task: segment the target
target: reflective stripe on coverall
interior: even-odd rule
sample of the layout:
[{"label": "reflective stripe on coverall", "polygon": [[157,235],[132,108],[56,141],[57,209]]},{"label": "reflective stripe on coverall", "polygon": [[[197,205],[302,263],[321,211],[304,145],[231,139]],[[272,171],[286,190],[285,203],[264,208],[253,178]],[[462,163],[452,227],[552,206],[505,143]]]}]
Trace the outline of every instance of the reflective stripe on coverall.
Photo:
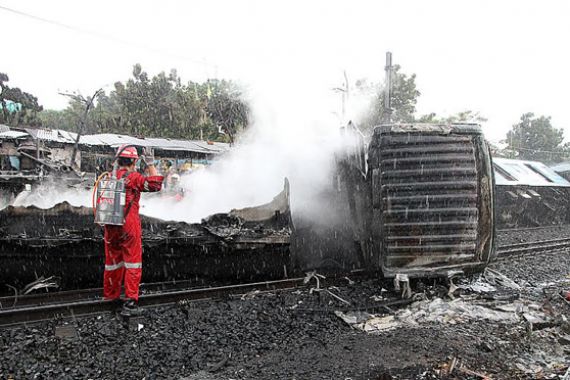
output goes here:
[{"label": "reflective stripe on coverall", "polygon": [[[130,172],[125,180],[126,195],[125,216],[125,222],[123,226],[105,225],[104,230],[105,258],[104,283],[104,298],[113,300],[120,297],[123,278],[125,283],[125,296],[130,299],[138,300],[140,282],[142,274],[142,232],[139,214],[140,192],[153,192],[161,190],[163,176],[150,176],[146,177],[137,172]],[[118,179],[126,174],[126,169],[120,169],[117,173]]]}]

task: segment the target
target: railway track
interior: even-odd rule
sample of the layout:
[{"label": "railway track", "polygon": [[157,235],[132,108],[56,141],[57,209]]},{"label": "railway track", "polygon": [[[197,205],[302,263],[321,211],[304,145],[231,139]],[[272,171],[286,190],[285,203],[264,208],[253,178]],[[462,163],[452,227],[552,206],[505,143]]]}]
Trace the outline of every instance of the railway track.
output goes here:
[{"label": "railway track", "polygon": [[[89,297],[91,289],[72,291],[66,292],[61,298],[56,291],[51,296],[50,300],[42,304],[28,304],[0,309],[0,327],[50,320],[97,314],[113,311],[117,306],[113,302],[97,298],[93,299]],[[290,279],[224,286],[162,291],[141,295],[139,299],[140,306],[144,307],[171,304],[185,300],[192,301],[221,298],[236,295],[245,294],[256,291],[264,292],[291,289],[303,286],[305,278],[294,278]]]},{"label": "railway track", "polygon": [[[0,297],[0,310],[5,308],[26,306],[31,305],[37,306],[52,303],[68,302],[92,299],[98,299],[103,293],[103,288],[88,288],[86,289],[80,289],[65,291],[40,292],[28,294],[22,294],[15,296],[4,296]],[[181,289],[196,289],[202,287],[206,287],[206,283],[204,280],[198,283],[196,281],[184,280],[178,280],[176,281],[171,281],[151,283],[141,283],[140,288],[141,294],[146,294],[154,292]],[[227,285],[229,284],[213,284],[210,282],[208,287]],[[196,286],[199,284],[203,286]]]},{"label": "railway track", "polygon": [[505,245],[501,246],[497,248],[497,254],[498,258],[514,255],[545,252],[550,251],[556,251],[570,248],[570,238],[562,238],[556,239],[534,241]]},{"label": "railway track", "polygon": [[568,225],[554,225],[550,226],[545,226],[529,227],[515,228],[511,228],[497,229],[496,232],[501,233],[508,232],[512,232],[533,231],[546,230],[559,229],[564,228],[570,226]]},{"label": "railway track", "polygon": [[[117,306],[111,302],[101,299],[102,289],[98,288],[4,297],[0,297],[0,327],[28,323],[96,314],[113,311]],[[193,301],[222,298],[234,295],[246,294],[255,291],[273,291],[297,288],[303,286],[305,278],[293,278],[291,279],[211,287],[189,288],[196,282],[182,281],[142,284],[141,289],[140,305],[144,307],[171,304],[184,300]],[[561,238],[504,245],[497,248],[497,254],[499,258],[506,258],[510,256],[556,251],[570,249],[570,238]]]}]

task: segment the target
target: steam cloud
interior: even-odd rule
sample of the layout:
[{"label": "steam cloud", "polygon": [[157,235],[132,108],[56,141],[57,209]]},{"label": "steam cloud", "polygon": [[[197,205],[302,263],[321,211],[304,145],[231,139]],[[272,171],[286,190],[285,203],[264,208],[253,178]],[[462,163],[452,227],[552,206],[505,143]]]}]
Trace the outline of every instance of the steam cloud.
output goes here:
[{"label": "steam cloud", "polygon": [[[208,168],[188,176],[183,183],[188,192],[186,197],[174,207],[159,201],[146,203],[143,213],[165,219],[164,210],[169,209],[168,219],[196,222],[205,216],[220,212],[226,212],[232,209],[258,205],[269,201],[282,190],[285,176],[290,180],[292,211],[296,214],[316,212],[319,208],[318,199],[319,192],[326,186],[331,186],[332,180],[331,174],[334,154],[342,145],[339,131],[340,121],[333,113],[336,99],[338,109],[338,100],[327,87],[325,92],[312,92],[313,99],[298,95],[298,90],[284,84],[280,85],[270,88],[260,86],[250,93],[254,122],[232,150]],[[266,96],[270,94],[275,95],[276,88],[281,91],[279,96]]]}]

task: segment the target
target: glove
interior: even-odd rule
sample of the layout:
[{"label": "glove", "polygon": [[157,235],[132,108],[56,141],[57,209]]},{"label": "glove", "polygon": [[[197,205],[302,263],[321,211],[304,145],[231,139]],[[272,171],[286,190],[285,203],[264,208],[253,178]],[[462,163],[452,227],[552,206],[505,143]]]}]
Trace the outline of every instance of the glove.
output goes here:
[{"label": "glove", "polygon": [[146,165],[149,166],[154,165],[155,158],[154,157],[154,152],[152,148],[145,147],[144,149],[143,147],[143,155],[142,157]]}]

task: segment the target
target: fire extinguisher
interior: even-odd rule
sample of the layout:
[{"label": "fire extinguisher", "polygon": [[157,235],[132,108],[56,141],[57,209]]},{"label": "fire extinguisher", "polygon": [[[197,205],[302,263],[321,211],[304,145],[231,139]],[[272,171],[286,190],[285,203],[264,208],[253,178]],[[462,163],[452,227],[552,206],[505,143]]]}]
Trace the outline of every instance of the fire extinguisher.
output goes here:
[{"label": "fire extinguisher", "polygon": [[117,179],[118,164],[117,160],[122,151],[128,147],[132,147],[135,145],[125,145],[115,156],[113,163],[113,168],[111,173],[107,172],[102,173],[98,178],[93,189],[92,202],[94,211],[95,223],[102,226],[107,225],[113,225],[120,226],[124,225],[126,196],[125,178]]}]

